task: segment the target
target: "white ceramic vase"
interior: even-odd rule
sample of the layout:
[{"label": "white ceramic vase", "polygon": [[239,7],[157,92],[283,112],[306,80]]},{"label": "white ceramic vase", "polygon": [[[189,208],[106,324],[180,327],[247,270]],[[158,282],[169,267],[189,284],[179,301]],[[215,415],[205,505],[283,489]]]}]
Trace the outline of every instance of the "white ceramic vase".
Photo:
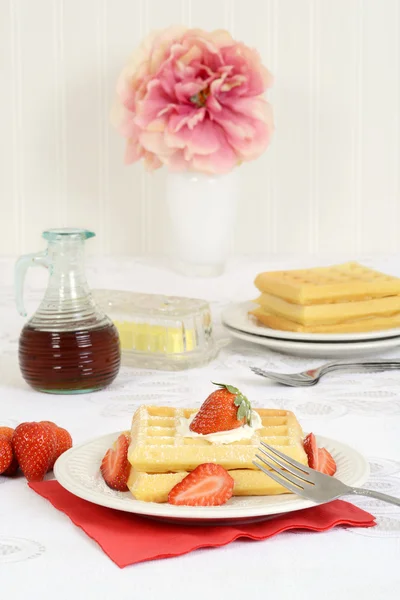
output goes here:
[{"label": "white ceramic vase", "polygon": [[236,217],[237,201],[239,192],[237,168],[230,173],[223,175],[208,175],[196,172],[168,173],[166,187],[166,197],[170,219],[171,230],[170,232],[171,256],[174,268],[184,275],[195,277],[211,277],[223,274],[230,251]]}]

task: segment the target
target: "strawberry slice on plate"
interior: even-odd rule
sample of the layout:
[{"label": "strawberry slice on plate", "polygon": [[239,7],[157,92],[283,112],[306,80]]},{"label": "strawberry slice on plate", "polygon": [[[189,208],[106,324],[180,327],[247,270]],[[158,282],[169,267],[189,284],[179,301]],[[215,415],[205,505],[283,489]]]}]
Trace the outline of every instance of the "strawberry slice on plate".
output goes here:
[{"label": "strawberry slice on plate", "polygon": [[127,491],[128,489],[127,484],[130,472],[131,466],[128,460],[128,450],[130,442],[130,437],[126,434],[121,434],[116,441],[113,447],[108,449],[102,461],[100,470],[104,480],[109,487],[118,491]]},{"label": "strawberry slice on plate", "polygon": [[305,437],[303,442],[303,446],[308,458],[309,467],[328,475],[334,475],[337,469],[335,461],[331,454],[324,448],[318,448],[315,436],[312,432]]},{"label": "strawberry slice on plate", "polygon": [[333,476],[337,469],[335,461],[330,453],[324,448],[318,448],[318,468],[317,470],[328,475]]},{"label": "strawberry slice on plate", "polygon": [[315,434],[311,433],[306,436],[303,443],[303,446],[308,458],[308,463],[309,467],[314,469],[318,469],[318,450]]},{"label": "strawberry slice on plate", "polygon": [[168,503],[176,505],[199,506],[215,506],[223,504],[232,497],[234,484],[234,480],[222,466],[212,463],[203,463],[197,467],[190,473],[179,483],[173,487],[168,496]]}]

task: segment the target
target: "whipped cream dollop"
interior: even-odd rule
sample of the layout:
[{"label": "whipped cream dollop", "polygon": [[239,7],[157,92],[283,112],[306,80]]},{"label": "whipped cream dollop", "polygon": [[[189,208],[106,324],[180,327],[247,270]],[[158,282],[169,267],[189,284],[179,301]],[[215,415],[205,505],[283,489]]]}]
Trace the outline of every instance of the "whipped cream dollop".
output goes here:
[{"label": "whipped cream dollop", "polygon": [[252,410],[251,413],[251,427],[247,424],[234,429],[206,434],[200,434],[190,430],[190,425],[197,413],[195,413],[189,418],[181,417],[177,429],[178,434],[184,437],[192,437],[190,438],[200,437],[205,439],[212,443],[227,444],[245,439],[249,439],[253,436],[255,431],[263,427],[261,419],[258,413]]}]

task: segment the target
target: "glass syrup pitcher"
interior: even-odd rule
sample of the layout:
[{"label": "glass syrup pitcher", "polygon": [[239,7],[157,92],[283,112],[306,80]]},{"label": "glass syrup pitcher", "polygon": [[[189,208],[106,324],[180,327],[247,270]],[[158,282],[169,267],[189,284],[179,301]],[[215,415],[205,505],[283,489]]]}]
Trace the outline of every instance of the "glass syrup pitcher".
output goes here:
[{"label": "glass syrup pitcher", "polygon": [[15,285],[17,309],[22,316],[26,316],[23,301],[23,288],[26,271],[31,266],[43,266],[49,269],[49,281],[45,295],[38,309],[22,329],[19,340],[19,363],[22,375],[26,382],[35,389],[44,392],[59,394],[68,394],[90,392],[104,388],[114,380],[119,371],[121,354],[118,332],[112,322],[95,304],[86,280],[84,265],[84,242],[96,234],[83,229],[63,228],[44,231],[42,236],[48,241],[48,248],[43,252],[22,256],[17,260],[15,268]]}]

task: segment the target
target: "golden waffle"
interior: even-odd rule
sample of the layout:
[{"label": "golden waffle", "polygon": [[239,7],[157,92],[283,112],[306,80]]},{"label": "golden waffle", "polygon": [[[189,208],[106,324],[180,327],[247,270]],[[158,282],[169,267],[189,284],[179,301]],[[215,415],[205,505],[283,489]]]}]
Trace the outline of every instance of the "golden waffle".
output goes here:
[{"label": "golden waffle", "polygon": [[198,409],[181,409],[169,407],[143,406],[137,410],[132,419],[131,442],[128,453],[128,459],[135,472],[154,473],[178,473],[182,471],[191,471],[199,465],[208,462],[216,463],[228,470],[235,469],[256,469],[252,462],[254,459],[261,440],[279,448],[282,452],[306,465],[307,459],[302,442],[303,434],[300,425],[292,412],[282,410],[262,409],[256,410],[262,419],[263,428],[255,432],[252,438],[226,444],[212,443],[200,437],[190,438],[181,436],[177,430],[181,417],[188,418]]},{"label": "golden waffle", "polygon": [[[169,491],[189,473],[185,471],[177,473],[151,474],[136,471],[132,468],[128,482],[128,486],[133,496],[138,500],[149,502],[167,502]],[[234,480],[233,496],[274,495],[289,493],[288,490],[273,480],[267,475],[258,470],[242,469],[228,471]]]},{"label": "golden waffle", "polygon": [[344,264],[333,266],[307,269],[269,272],[260,273],[255,280],[255,286],[263,293],[267,293],[284,299],[290,302],[303,305],[329,303],[340,301],[344,302],[398,295],[400,294],[400,278],[387,275],[363,266],[356,262],[349,262]]},{"label": "golden waffle", "polygon": [[269,312],[261,307],[248,312],[253,316],[262,324],[272,329],[302,333],[351,333],[375,331],[383,330],[400,327],[400,312],[387,316],[368,317],[360,319],[346,321],[342,323],[319,325],[310,325],[306,326]]},{"label": "golden waffle", "polygon": [[371,318],[376,316],[383,317],[391,317],[393,314],[400,313],[400,296],[393,296],[360,301],[330,303],[307,305],[294,304],[283,299],[269,294],[263,293],[255,302],[261,306],[266,312],[295,322],[305,326],[331,325],[336,325],[348,321],[354,321],[360,319]]}]

